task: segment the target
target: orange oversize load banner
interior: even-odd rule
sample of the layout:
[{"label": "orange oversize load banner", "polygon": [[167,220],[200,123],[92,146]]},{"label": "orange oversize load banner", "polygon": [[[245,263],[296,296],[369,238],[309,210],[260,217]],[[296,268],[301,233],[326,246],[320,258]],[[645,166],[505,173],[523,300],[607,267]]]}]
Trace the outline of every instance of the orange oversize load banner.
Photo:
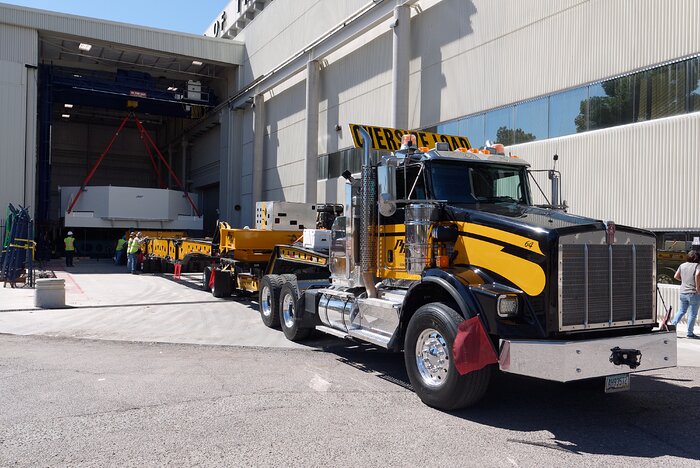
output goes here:
[{"label": "orange oversize load banner", "polygon": [[360,127],[365,128],[371,137],[372,149],[379,150],[396,151],[400,149],[402,137],[406,134],[412,134],[416,136],[417,144],[418,147],[427,147],[431,149],[435,147],[436,143],[441,142],[448,143],[452,152],[460,148],[471,148],[468,138],[464,137],[420,131],[397,129],[385,127],[378,127],[354,124],[350,124],[350,128],[354,144],[356,148],[362,148],[362,139],[359,131]]}]

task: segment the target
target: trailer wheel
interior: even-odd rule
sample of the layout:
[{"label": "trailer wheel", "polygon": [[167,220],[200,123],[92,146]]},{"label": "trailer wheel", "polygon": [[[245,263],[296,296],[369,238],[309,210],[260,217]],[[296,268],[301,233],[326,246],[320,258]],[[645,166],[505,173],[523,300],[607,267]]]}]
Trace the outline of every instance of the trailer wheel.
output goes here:
[{"label": "trailer wheel", "polygon": [[211,289],[209,285],[212,268],[211,266],[205,266],[203,270],[202,279],[202,289],[205,291],[211,291]]},{"label": "trailer wheel", "polygon": [[231,282],[231,277],[229,272],[216,269],[214,281],[211,290],[213,296],[219,298],[226,297],[230,296],[232,291]]},{"label": "trailer wheel", "polygon": [[279,297],[283,282],[283,279],[278,275],[264,275],[260,282],[259,297],[259,311],[263,322],[267,327],[274,328],[279,328],[280,324],[279,319]]},{"label": "trailer wheel", "polygon": [[416,393],[425,404],[443,410],[452,410],[472,405],[481,399],[486,392],[492,374],[492,366],[486,366],[480,370],[463,375],[459,374],[453,361],[452,347],[457,333],[458,325],[465,319],[450,307],[440,303],[429,303],[419,308],[409,322],[405,338],[404,353],[405,363],[409,379]]},{"label": "trailer wheel", "polygon": [[286,282],[283,286],[280,295],[280,305],[279,310],[281,327],[287,339],[294,341],[301,341],[307,338],[313,329],[307,328],[301,328],[298,319],[299,312],[297,308],[297,302],[299,298],[299,292],[295,282]]}]

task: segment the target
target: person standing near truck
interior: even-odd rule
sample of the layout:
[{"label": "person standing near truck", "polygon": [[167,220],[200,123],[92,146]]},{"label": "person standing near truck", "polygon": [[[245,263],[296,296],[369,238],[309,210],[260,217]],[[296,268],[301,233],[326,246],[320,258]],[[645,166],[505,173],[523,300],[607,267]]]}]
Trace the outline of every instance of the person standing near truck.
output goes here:
[{"label": "person standing near truck", "polygon": [[118,240],[116,244],[114,260],[115,264],[117,265],[121,264],[122,259],[125,251],[125,247],[127,243],[126,237],[125,235],[118,239]]},{"label": "person standing near truck", "polygon": [[680,265],[675,274],[675,279],[681,281],[680,292],[680,308],[670,324],[676,325],[689,310],[688,317],[687,338],[699,338],[694,333],[694,327],[700,305],[700,252],[696,250],[689,250],[686,261]]},{"label": "person standing near truck", "polygon": [[138,253],[140,248],[141,239],[132,231],[127,245],[127,269],[131,274],[136,274],[137,258]]},{"label": "person standing near truck", "polygon": [[73,260],[75,253],[75,240],[72,231],[68,231],[67,236],[64,240],[65,253],[66,263],[66,267],[73,267]]}]

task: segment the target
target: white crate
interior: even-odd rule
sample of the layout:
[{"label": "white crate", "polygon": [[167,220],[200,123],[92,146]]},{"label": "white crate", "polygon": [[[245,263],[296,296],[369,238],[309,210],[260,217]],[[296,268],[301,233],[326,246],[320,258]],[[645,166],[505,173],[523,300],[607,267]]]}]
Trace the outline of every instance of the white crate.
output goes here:
[{"label": "white crate", "polygon": [[318,229],[304,229],[303,234],[303,247],[318,251],[327,251],[330,249],[331,237],[331,231]]},{"label": "white crate", "polygon": [[279,231],[280,230],[302,230],[308,228],[315,228],[316,224],[316,205],[303,203],[272,201],[256,203],[256,229]]}]

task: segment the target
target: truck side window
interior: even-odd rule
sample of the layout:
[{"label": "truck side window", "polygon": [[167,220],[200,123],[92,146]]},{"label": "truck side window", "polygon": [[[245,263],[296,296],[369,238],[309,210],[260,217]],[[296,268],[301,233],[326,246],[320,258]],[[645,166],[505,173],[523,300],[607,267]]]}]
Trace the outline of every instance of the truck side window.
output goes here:
[{"label": "truck side window", "polygon": [[[410,199],[420,200],[427,199],[426,195],[424,171],[420,171],[421,165],[413,165],[411,166],[398,168],[397,173],[397,183],[396,181],[397,195],[397,199],[406,199],[410,193]],[[413,193],[410,192],[413,187]],[[404,174],[406,174],[405,180],[404,178]]]}]

